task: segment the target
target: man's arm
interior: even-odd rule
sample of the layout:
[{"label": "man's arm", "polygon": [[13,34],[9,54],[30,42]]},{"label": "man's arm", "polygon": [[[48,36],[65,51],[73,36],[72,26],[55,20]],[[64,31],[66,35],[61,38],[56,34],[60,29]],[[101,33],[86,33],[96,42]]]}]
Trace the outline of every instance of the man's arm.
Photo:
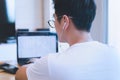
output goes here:
[{"label": "man's arm", "polygon": [[27,77],[26,72],[26,68],[28,67],[20,67],[16,73],[15,78],[15,80],[28,80]]},{"label": "man's arm", "polygon": [[19,68],[19,69],[16,73],[15,79],[18,80],[29,80],[27,79],[32,80],[45,80],[49,78],[48,64],[48,57],[47,56],[42,58],[41,58],[37,60],[32,64],[24,65],[24,66]]}]

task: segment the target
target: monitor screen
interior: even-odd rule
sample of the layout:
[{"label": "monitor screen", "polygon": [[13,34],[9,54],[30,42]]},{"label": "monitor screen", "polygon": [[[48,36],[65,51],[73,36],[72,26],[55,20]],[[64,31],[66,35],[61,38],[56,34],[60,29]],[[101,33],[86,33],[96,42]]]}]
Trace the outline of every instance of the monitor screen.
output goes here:
[{"label": "monitor screen", "polygon": [[15,3],[14,5],[15,1],[16,0],[0,0],[0,43],[5,42],[6,42],[9,37],[14,37],[15,35]]},{"label": "monitor screen", "polygon": [[41,35],[37,34],[39,35],[24,35],[18,36],[18,41],[17,39],[18,46],[17,44],[18,48],[18,57],[21,58],[29,58],[32,57],[30,58],[35,57],[42,57],[48,54],[49,53],[56,53],[57,51],[57,45],[56,41],[57,43],[56,35]]},{"label": "monitor screen", "polygon": [[7,18],[8,22],[10,23],[14,23],[15,21],[15,0],[5,0],[6,6]]}]

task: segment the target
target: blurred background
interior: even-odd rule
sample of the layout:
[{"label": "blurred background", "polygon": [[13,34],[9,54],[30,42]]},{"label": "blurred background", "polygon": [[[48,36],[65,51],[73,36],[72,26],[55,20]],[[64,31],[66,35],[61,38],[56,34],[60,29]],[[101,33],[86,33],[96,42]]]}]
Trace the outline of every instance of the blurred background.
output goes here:
[{"label": "blurred background", "polygon": [[[0,0],[0,61],[4,60],[15,59],[16,59],[16,51],[17,53],[16,46],[16,37],[15,37],[17,29],[18,30],[23,29],[31,31],[35,31],[41,29],[50,29],[51,32],[56,32],[55,29],[51,28],[49,28],[49,26],[47,23],[48,20],[53,18],[54,9],[53,7],[52,0]],[[120,49],[120,35],[119,37],[120,31],[120,14],[120,4],[119,6],[120,0],[95,0],[97,7],[97,14],[92,26],[91,32],[92,36],[94,39],[95,40],[102,42],[111,46],[116,47],[119,51]],[[59,43],[59,51],[62,51],[68,48],[70,46],[66,43]]]}]

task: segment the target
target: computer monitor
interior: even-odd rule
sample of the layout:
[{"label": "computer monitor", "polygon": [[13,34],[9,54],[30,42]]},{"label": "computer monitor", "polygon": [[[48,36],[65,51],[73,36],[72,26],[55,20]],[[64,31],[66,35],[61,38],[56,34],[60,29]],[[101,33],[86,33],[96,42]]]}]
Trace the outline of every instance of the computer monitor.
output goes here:
[{"label": "computer monitor", "polygon": [[28,60],[32,58],[37,58],[45,56],[50,53],[54,53],[58,52],[58,44],[57,35],[55,33],[45,32],[18,32],[17,35],[17,49],[18,63],[22,62],[24,64],[22,61]]}]

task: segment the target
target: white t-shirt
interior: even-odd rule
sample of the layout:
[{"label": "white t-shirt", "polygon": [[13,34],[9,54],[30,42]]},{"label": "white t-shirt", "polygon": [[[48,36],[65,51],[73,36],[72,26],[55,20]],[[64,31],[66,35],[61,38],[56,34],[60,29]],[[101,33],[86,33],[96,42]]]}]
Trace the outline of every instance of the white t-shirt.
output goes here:
[{"label": "white t-shirt", "polygon": [[96,41],[92,41],[90,42],[78,43],[72,46],[65,51],[61,53],[51,54],[45,57],[40,59],[33,64],[27,68],[27,74],[28,80],[120,80],[120,78],[117,78],[120,76],[119,72],[120,72],[119,58],[120,58],[118,53],[112,48],[108,46],[103,44]]}]

